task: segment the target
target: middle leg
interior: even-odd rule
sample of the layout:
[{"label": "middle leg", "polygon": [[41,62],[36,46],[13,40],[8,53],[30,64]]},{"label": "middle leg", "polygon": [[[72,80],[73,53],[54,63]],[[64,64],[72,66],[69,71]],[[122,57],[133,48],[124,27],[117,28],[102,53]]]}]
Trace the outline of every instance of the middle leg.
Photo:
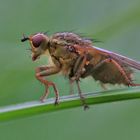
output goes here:
[{"label": "middle leg", "polygon": [[88,109],[90,107],[86,104],[84,96],[83,97],[82,92],[80,88],[79,80],[76,80],[76,82],[78,89],[78,93],[80,97],[83,107],[84,105],[84,110]]}]

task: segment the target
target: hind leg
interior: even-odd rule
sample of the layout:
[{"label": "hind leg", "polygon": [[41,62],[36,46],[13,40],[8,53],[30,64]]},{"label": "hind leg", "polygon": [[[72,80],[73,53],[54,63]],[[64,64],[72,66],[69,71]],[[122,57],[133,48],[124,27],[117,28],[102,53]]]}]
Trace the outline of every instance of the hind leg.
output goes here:
[{"label": "hind leg", "polygon": [[125,71],[117,61],[111,58],[106,58],[108,59],[103,60],[100,62],[94,67],[93,71],[97,70],[99,67],[105,63],[111,63],[115,65],[123,77],[124,77],[125,81],[125,85],[130,86],[140,86],[140,84],[131,83],[133,82],[131,81],[130,77],[128,77]]}]

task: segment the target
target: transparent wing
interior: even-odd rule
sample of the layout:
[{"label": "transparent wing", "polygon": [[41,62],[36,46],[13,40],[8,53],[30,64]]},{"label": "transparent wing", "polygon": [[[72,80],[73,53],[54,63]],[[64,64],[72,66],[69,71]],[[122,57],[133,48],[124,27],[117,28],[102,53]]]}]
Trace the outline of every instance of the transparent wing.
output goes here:
[{"label": "transparent wing", "polygon": [[105,55],[109,56],[114,59],[114,60],[119,61],[122,63],[126,64],[131,67],[136,68],[134,69],[140,70],[140,62],[134,60],[124,56],[110,51],[103,49],[93,46],[94,49]]}]

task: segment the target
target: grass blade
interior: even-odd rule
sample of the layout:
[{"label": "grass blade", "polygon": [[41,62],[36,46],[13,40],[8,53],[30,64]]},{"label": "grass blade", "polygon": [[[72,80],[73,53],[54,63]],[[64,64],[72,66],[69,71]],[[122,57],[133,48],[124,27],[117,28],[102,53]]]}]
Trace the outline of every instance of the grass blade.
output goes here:
[{"label": "grass blade", "polygon": [[[77,95],[70,95],[68,96],[62,96],[60,99],[60,104],[56,106],[54,104],[54,98],[48,99],[47,100],[45,103],[41,103],[38,101],[27,102],[20,104],[12,105],[0,108],[0,122],[24,117],[31,116],[39,114],[44,113],[61,110],[64,109],[72,108],[76,107],[81,106],[81,102],[79,96]],[[84,94],[87,104],[91,105],[95,104],[99,104],[101,103],[118,101],[125,100],[140,98],[140,88],[132,88],[130,89],[126,88],[128,89],[114,90],[107,91],[92,93],[88,93]]]}]

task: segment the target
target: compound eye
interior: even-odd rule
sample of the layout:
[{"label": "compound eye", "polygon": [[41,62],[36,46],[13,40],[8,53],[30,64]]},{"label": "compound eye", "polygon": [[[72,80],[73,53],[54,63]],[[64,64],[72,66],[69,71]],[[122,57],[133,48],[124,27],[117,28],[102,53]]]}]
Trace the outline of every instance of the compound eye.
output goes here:
[{"label": "compound eye", "polygon": [[44,38],[43,37],[41,34],[37,34],[33,36],[32,39],[32,43],[35,48],[38,48],[41,44]]}]

